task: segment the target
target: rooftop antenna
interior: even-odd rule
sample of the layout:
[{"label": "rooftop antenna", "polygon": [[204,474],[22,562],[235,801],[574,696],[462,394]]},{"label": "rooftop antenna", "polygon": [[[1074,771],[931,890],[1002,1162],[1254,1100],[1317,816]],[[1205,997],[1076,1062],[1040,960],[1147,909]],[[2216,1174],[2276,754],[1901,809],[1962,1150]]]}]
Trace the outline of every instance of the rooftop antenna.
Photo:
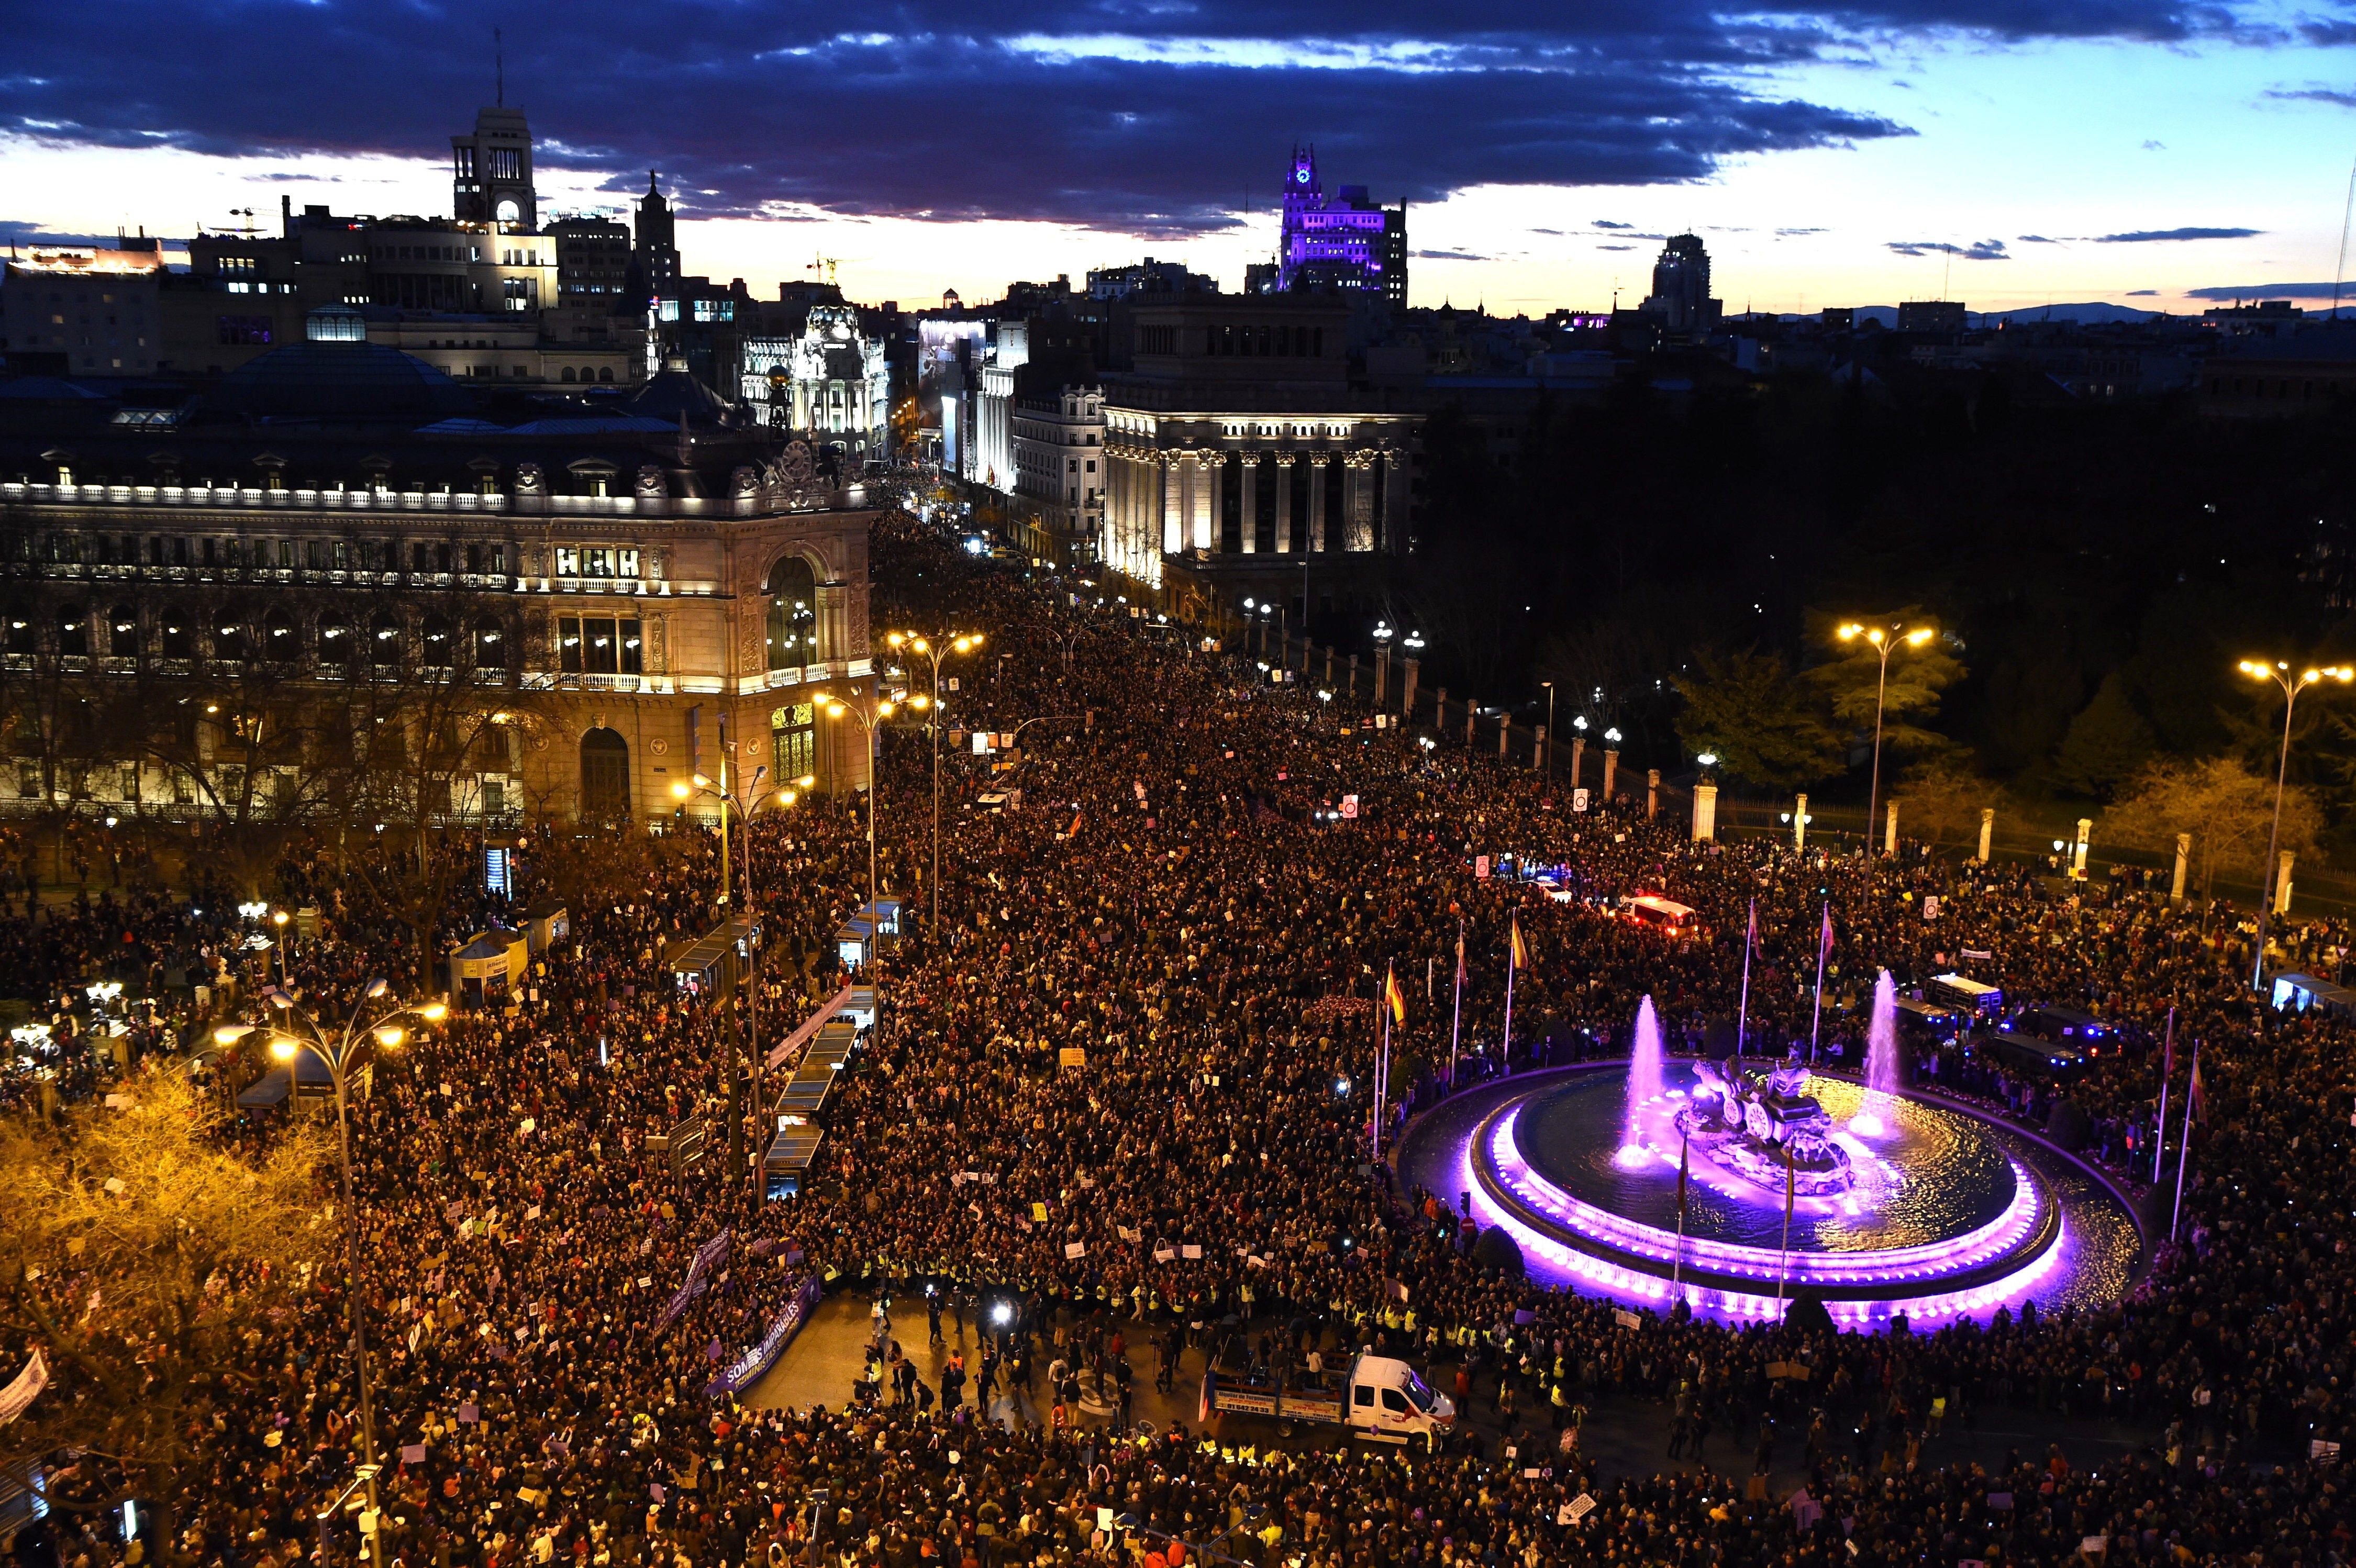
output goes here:
[{"label": "rooftop antenna", "polygon": [[2335,274],[2331,319],[2338,319],[2350,235],[2350,217],[2356,212],[2356,166],[2352,165],[2347,201],[2343,209],[2343,227]]},{"label": "rooftop antenna", "polygon": [[504,83],[503,33],[501,27],[494,27],[495,48],[495,64],[497,105],[504,108]]}]

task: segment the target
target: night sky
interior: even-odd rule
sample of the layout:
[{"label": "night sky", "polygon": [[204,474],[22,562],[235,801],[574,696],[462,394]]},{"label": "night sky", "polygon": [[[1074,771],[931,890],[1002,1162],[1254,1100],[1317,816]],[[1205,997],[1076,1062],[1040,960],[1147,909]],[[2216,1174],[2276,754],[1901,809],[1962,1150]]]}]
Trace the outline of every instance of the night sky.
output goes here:
[{"label": "night sky", "polygon": [[1325,178],[1416,205],[1417,302],[1598,304],[1613,284],[1639,295],[1659,234],[1697,227],[1710,242],[1731,310],[1938,295],[2013,304],[2101,297],[2181,309],[2204,291],[2329,285],[2356,123],[2356,5],[2136,5],[2124,0],[1937,0],[1743,16],[1681,0],[1600,4],[1141,0],[1046,8],[987,0],[864,6],[586,0],[558,5],[115,0],[14,8],[0,104],[9,178],[0,217],[18,239],[136,224],[183,234],[245,205],[274,212],[280,189],[348,211],[446,211],[446,138],[493,96],[493,27],[504,30],[508,97],[530,113],[552,209],[617,208],[656,166],[698,221],[681,235],[692,268],[770,284],[825,251],[861,295],[977,290],[1154,251],[1229,276],[1268,249],[1266,208],[1293,141],[1314,141]]}]

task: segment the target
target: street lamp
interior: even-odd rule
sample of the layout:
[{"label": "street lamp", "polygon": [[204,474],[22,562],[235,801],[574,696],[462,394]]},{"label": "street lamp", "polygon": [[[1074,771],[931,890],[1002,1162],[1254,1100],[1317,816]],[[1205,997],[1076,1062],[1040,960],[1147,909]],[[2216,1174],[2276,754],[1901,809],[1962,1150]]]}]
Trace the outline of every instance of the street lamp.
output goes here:
[{"label": "street lamp", "polygon": [[1540,682],[1547,693],[1547,725],[1544,758],[1546,779],[1550,788],[1552,747],[1554,737],[1553,717],[1555,693],[1555,683],[1552,680]]},{"label": "street lamp", "polygon": [[1837,636],[1844,643],[1861,638],[1876,650],[1879,660],[1876,725],[1871,775],[1864,840],[1870,858],[1874,815],[1878,801],[1879,768],[1888,666],[1892,653],[1901,644],[1919,648],[1935,634],[1929,627],[1908,629],[1849,623],[1837,628]]},{"label": "street lamp", "polygon": [[[751,816],[764,798],[759,787],[769,772],[766,765],[757,766],[742,800],[726,787],[724,757],[721,783],[699,773],[691,776],[691,783],[673,783],[670,792],[682,802],[698,795],[716,799],[722,805],[721,843],[722,884],[719,903],[727,907],[730,899],[726,814],[729,806],[735,806],[744,838],[743,858],[749,958],[753,971],[745,989],[753,1115],[756,1128],[762,1124],[764,1100],[762,1080],[764,1064],[757,1023],[757,976],[759,944],[753,928],[753,910]],[[730,980],[728,1024],[730,1059],[727,1069],[731,1098],[734,1088],[734,1058],[737,1048],[734,1016],[734,945],[732,940],[723,951]],[[740,1158],[742,1118],[731,1113],[730,1160]],[[797,788],[780,788],[768,792],[783,806],[792,806],[798,798]],[[754,1177],[754,1196],[756,1208],[763,1190],[762,1174],[756,1165]],[[806,775],[794,785],[806,789],[812,780]]]},{"label": "street lamp", "polygon": [[2293,712],[2297,695],[2310,685],[2328,679],[2345,684],[2356,678],[2356,670],[2345,665],[2306,669],[2294,679],[2287,661],[2266,662],[2244,660],[2238,664],[2239,671],[2249,677],[2271,680],[2286,693],[2286,707],[2276,790],[2266,859],[2261,869],[2260,916],[2254,962],[2253,989],[2264,990],[2264,955],[2272,901],[2272,884],[2276,874],[2281,808],[2285,789]]},{"label": "street lamp", "polygon": [[368,1507],[379,1523],[370,1539],[372,1557],[380,1565],[382,1523],[374,1473],[378,1459],[364,1321],[360,1316],[361,1281],[358,1219],[354,1197],[348,1117],[349,1072],[364,1051],[399,1049],[407,1036],[398,1021],[406,1017],[438,1023],[447,1015],[447,1006],[438,1002],[417,1005],[398,1003],[365,1024],[361,1020],[369,1004],[386,996],[390,983],[380,977],[369,982],[339,1034],[331,1039],[285,989],[273,985],[261,993],[269,1005],[284,1015],[286,1027],[266,1024],[225,1026],[214,1031],[214,1042],[226,1047],[258,1033],[266,1036],[273,1058],[290,1066],[290,1096],[299,1081],[298,1058],[306,1051],[327,1067],[336,1097],[341,1189],[349,1281],[347,1307],[359,1400],[364,1460],[371,1471],[367,1479]]},{"label": "street lamp", "polygon": [[[876,868],[877,818],[880,802],[880,751],[878,741],[881,723],[892,716],[894,703],[882,697],[879,685],[871,685],[865,710],[836,699],[830,701],[825,710],[830,718],[839,720],[848,716],[857,720],[866,734],[868,756],[868,843],[870,854],[870,895],[868,915],[872,928],[880,918]],[[880,961],[881,947],[877,942],[874,953]]]},{"label": "street lamp", "polygon": [[290,918],[287,911],[281,909],[274,912],[271,918],[278,931],[276,941],[280,956],[281,980],[282,984],[291,987],[291,975],[288,966],[286,946],[286,929]]},{"label": "street lamp", "polygon": [[[929,661],[932,676],[932,693],[928,703],[919,697],[910,705],[931,711],[931,764],[933,803],[933,862],[929,897],[934,921],[937,925],[942,897],[940,889],[940,664],[944,656],[965,653],[983,645],[983,634],[943,634],[931,637],[912,633],[892,632],[885,640],[893,649],[906,650]],[[1068,673],[1069,644],[1066,650],[1066,665]]]}]

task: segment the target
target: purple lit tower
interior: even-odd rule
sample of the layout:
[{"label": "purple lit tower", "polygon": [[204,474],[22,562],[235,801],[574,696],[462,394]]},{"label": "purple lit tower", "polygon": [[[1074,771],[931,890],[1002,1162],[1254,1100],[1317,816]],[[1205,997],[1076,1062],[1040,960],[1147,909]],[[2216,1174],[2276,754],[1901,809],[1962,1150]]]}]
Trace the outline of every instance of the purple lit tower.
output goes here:
[{"label": "purple lit tower", "polygon": [[1280,292],[1297,287],[1377,293],[1396,306],[1407,304],[1406,206],[1387,209],[1371,201],[1364,186],[1342,186],[1332,199],[1325,196],[1316,171],[1314,148],[1295,147],[1285,181],[1276,285]]}]

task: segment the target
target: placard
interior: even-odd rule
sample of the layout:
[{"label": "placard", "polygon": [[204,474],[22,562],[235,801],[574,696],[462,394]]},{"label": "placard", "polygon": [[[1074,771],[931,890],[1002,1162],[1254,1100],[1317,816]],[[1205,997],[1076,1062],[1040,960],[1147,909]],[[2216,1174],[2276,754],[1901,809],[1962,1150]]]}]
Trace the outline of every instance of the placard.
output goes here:
[{"label": "placard", "polygon": [[1354,793],[1343,796],[1339,809],[1339,816],[1344,820],[1356,820],[1359,813],[1359,797]]},{"label": "placard", "polygon": [[1578,788],[1571,790],[1571,808],[1574,812],[1584,813],[1590,809],[1590,791],[1585,788]]},{"label": "placard", "polygon": [[1637,1314],[1623,1308],[1614,1310],[1614,1321],[1619,1326],[1633,1330],[1640,1328],[1642,1320]]}]

